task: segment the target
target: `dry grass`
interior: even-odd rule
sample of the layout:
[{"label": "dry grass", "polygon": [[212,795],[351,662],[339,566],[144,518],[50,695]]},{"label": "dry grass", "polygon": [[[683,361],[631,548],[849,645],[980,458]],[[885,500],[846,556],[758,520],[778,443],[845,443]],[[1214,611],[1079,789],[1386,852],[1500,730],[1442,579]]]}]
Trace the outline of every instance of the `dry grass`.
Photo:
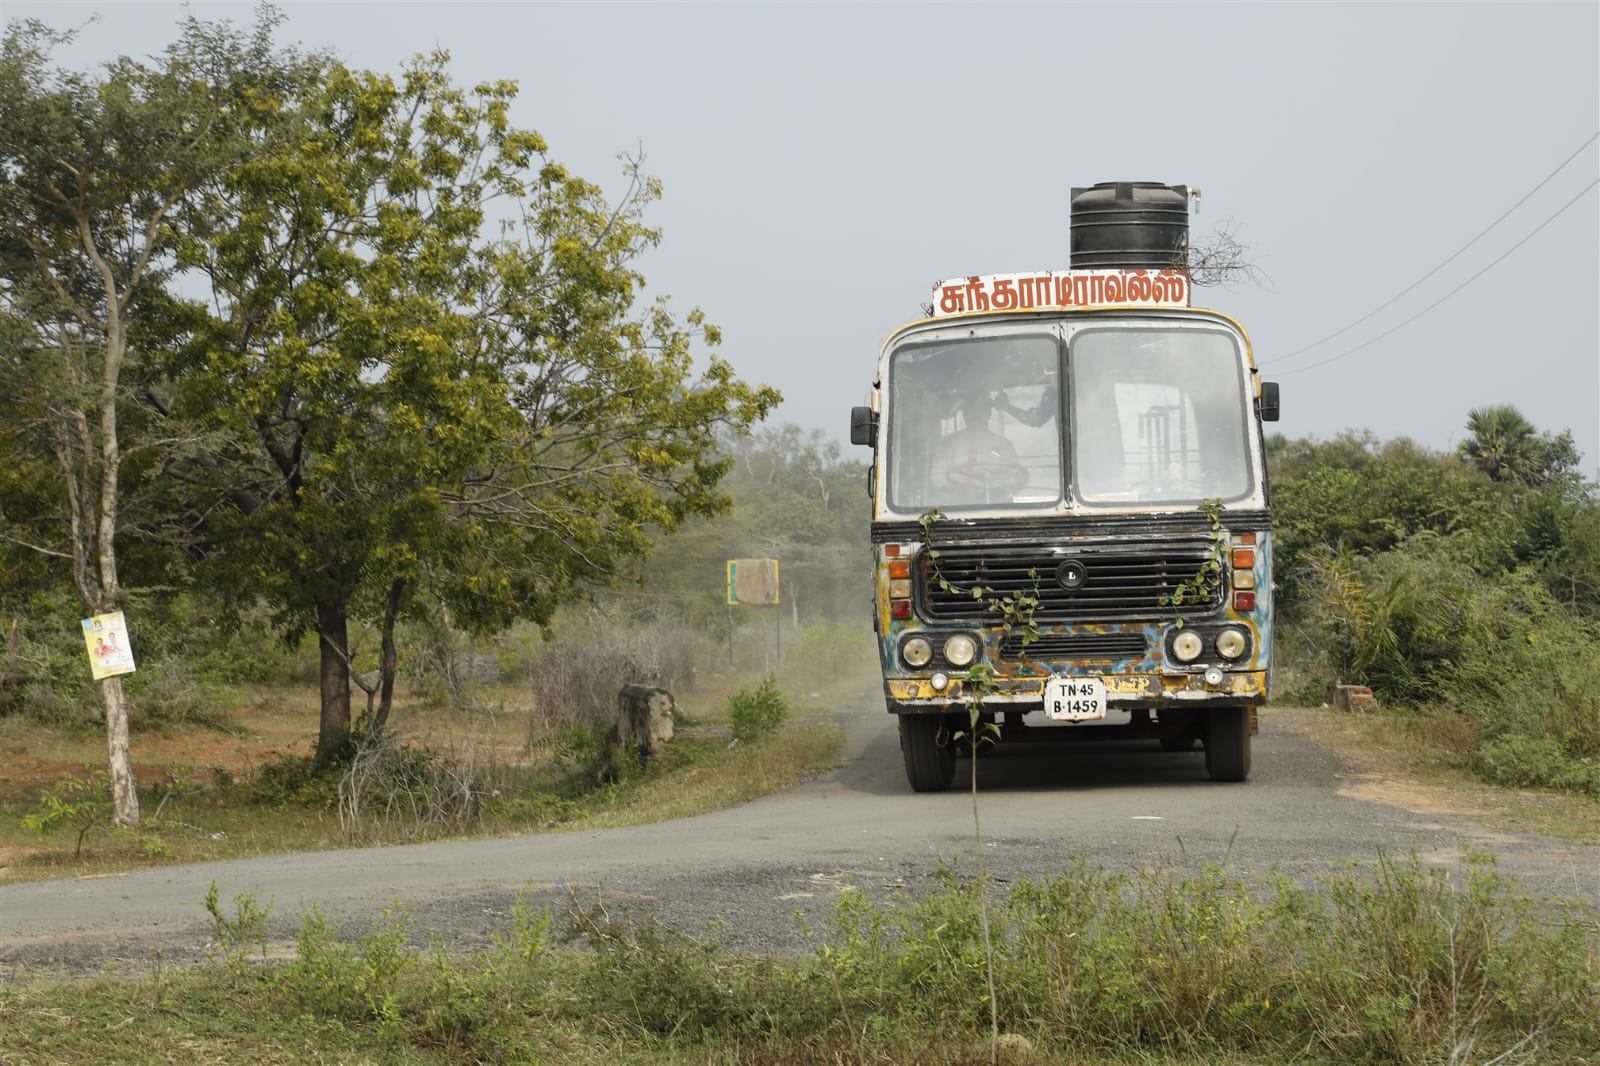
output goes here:
[{"label": "dry grass", "polygon": [[[762,744],[728,746],[726,695],[756,680],[743,674],[705,675],[706,689],[679,695],[680,714],[690,724],[659,767],[607,788],[578,772],[577,785],[593,792],[561,796],[553,817],[549,803],[495,804],[480,821],[476,807],[480,795],[537,797],[564,753],[555,737],[532,738],[528,723],[538,717],[527,684],[479,685],[464,699],[411,696],[398,701],[390,725],[405,745],[435,753],[437,778],[407,779],[408,793],[386,795],[373,791],[374,759],[360,764],[364,779],[340,792],[338,780],[242,802],[240,789],[260,780],[261,771],[304,760],[314,749],[317,724],[316,692],[310,685],[255,688],[221,710],[225,728],[191,726],[135,733],[132,746],[146,827],[139,833],[90,832],[78,857],[64,830],[42,839],[19,824],[54,783],[104,767],[104,738],[92,723],[76,730],[39,725],[21,718],[0,718],[0,883],[56,877],[97,876],[143,866],[212,860],[456,835],[595,828],[644,823],[688,816],[773,793],[834,765],[842,734],[831,711],[836,698],[861,691],[875,665],[865,656],[854,670],[844,670],[813,690],[793,694],[794,715],[785,730]],[[447,790],[470,778],[474,792],[470,805],[441,817],[427,790]],[[411,826],[406,814],[421,802],[430,816]]]},{"label": "dry grass", "polygon": [[1471,726],[1434,718],[1406,719],[1390,713],[1344,714],[1331,709],[1272,707],[1266,712],[1274,723],[1310,739],[1334,752],[1351,769],[1350,793],[1406,807],[1420,813],[1460,815],[1497,830],[1551,836],[1589,845],[1600,844],[1600,802],[1576,796],[1527,790],[1509,790],[1484,783],[1463,767],[1459,755],[1464,739],[1461,731]]}]

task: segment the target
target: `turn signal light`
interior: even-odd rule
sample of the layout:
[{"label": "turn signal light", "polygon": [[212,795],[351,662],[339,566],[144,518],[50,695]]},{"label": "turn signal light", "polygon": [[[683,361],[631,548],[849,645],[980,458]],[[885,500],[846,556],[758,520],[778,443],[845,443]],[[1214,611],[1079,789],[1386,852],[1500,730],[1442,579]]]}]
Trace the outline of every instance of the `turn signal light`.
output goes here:
[{"label": "turn signal light", "polygon": [[891,618],[897,620],[910,618],[912,614],[910,599],[898,600],[891,600]]},{"label": "turn signal light", "polygon": [[1233,597],[1234,610],[1241,612],[1254,611],[1256,604],[1256,596],[1255,592],[1237,591]]},{"label": "turn signal light", "polygon": [[891,579],[909,579],[911,575],[910,570],[910,559],[898,559],[890,561],[889,566],[889,575]]},{"label": "turn signal light", "polygon": [[1254,566],[1254,550],[1247,548],[1234,548],[1232,552],[1232,566],[1237,569],[1248,569]]}]

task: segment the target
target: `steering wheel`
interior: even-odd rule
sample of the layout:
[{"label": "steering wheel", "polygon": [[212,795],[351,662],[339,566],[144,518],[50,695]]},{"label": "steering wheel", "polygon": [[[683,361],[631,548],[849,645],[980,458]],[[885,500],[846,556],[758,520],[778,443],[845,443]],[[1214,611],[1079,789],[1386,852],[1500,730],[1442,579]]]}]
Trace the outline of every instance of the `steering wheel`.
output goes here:
[{"label": "steering wheel", "polygon": [[1025,486],[1028,480],[1028,471],[1021,465],[974,462],[952,467],[947,471],[947,480],[953,486],[964,488],[983,488],[987,499],[997,490],[1012,494]]}]

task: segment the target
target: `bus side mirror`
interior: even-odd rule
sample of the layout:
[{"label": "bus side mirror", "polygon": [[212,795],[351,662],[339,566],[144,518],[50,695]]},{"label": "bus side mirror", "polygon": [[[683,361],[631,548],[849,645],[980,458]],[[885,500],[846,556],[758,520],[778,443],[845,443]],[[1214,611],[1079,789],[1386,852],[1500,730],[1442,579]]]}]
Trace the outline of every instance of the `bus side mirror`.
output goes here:
[{"label": "bus side mirror", "polygon": [[877,447],[878,416],[869,407],[858,406],[851,409],[851,444]]},{"label": "bus side mirror", "polygon": [[1280,416],[1279,395],[1279,384],[1275,382],[1261,382],[1261,393],[1257,401],[1257,407],[1261,421],[1272,422],[1278,421]]}]

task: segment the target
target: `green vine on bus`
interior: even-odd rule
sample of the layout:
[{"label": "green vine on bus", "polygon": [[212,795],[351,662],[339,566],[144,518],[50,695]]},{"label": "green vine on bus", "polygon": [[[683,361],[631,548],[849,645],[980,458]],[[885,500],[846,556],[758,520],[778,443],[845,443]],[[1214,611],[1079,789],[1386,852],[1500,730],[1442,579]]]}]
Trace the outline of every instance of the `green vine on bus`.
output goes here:
[{"label": "green vine on bus", "polygon": [[[1199,509],[1210,522],[1211,554],[1200,566],[1194,576],[1179,584],[1170,595],[1161,597],[1161,604],[1181,608],[1187,604],[1207,605],[1222,585],[1222,577],[1229,544],[1229,531],[1222,525],[1221,514],[1223,505],[1221,499],[1204,499]],[[1187,622],[1181,615],[1175,621],[1176,628],[1182,628]]]},{"label": "green vine on bus", "polygon": [[1039,631],[1035,616],[1040,603],[1038,570],[1031,567],[1027,573],[1032,583],[1032,590],[1015,592],[1002,596],[991,588],[978,584],[963,588],[947,579],[942,570],[942,556],[933,541],[933,526],[943,515],[935,508],[919,517],[923,552],[930,565],[932,582],[943,592],[953,595],[970,595],[972,599],[982,602],[985,610],[998,616],[1002,623],[1002,642],[1014,632],[1020,632],[1024,660],[1027,647],[1038,639]]}]

